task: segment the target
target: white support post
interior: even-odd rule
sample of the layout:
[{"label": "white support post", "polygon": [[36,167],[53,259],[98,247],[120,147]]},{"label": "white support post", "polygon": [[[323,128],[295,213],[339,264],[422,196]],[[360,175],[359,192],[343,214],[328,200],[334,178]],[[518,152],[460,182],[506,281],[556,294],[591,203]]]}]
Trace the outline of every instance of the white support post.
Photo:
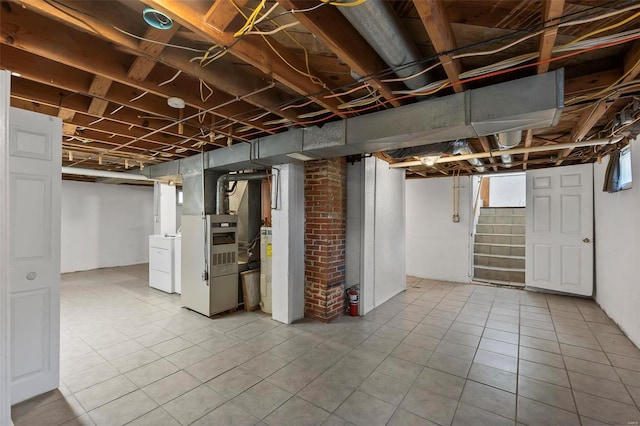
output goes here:
[{"label": "white support post", "polygon": [[154,201],[154,234],[158,235],[171,234],[176,234],[177,225],[176,216],[177,208],[177,192],[175,186],[159,182],[155,182]]},{"label": "white support post", "polygon": [[289,324],[296,320],[304,317],[304,170],[304,166],[296,164],[288,164],[273,167],[279,170],[274,175],[277,182],[271,183],[278,189],[275,195],[272,212],[272,316],[274,320]]}]

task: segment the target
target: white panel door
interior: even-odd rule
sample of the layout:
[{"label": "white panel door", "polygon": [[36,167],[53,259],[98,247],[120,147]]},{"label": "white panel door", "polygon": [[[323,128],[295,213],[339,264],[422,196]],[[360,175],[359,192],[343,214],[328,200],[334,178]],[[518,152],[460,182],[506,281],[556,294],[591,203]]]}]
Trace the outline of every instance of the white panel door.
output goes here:
[{"label": "white panel door", "polygon": [[526,268],[525,280],[527,286],[580,295],[591,296],[593,291],[593,168],[591,164],[527,171]]},{"label": "white panel door", "polygon": [[9,200],[9,260],[11,367],[11,399],[13,404],[58,387],[59,380],[60,300],[60,204],[61,182],[61,134],[62,124],[60,119],[13,108],[9,112],[9,176],[8,180]]}]

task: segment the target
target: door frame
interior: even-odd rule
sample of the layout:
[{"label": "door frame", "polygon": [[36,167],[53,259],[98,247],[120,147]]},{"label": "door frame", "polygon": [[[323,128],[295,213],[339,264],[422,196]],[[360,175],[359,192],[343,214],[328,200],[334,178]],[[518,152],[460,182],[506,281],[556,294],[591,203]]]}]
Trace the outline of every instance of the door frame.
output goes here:
[{"label": "door frame", "polygon": [[11,76],[10,72],[0,70],[0,422],[0,426],[12,425],[11,417],[10,372],[10,311],[9,294],[8,259],[9,225],[8,216],[9,212],[7,183],[8,179],[8,159],[9,117],[10,82]]}]

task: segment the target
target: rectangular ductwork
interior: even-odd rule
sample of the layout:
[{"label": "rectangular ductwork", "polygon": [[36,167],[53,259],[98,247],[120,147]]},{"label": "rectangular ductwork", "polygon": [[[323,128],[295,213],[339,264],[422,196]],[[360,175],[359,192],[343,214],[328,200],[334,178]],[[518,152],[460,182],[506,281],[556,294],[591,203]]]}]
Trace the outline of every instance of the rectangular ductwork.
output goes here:
[{"label": "rectangular ductwork", "polygon": [[[242,143],[208,152],[206,160],[207,168],[226,171],[236,171],[322,158],[332,158],[355,154],[381,151],[496,134],[502,132],[550,127],[556,125],[562,112],[564,96],[564,73],[561,69],[555,71],[420,102],[392,109],[302,129],[293,129],[289,131],[256,139],[250,143]],[[199,163],[188,158],[181,161],[177,167],[169,163],[148,167],[144,173],[151,177],[160,177],[164,171],[185,173],[192,168],[201,169]]]}]

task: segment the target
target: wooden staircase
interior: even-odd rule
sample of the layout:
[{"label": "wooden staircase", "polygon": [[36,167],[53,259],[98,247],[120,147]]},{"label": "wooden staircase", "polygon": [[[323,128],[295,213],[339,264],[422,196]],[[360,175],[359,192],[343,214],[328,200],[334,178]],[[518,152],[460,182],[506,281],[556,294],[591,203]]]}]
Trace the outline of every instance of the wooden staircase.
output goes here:
[{"label": "wooden staircase", "polygon": [[474,237],[474,280],[487,283],[520,286],[525,286],[525,208],[481,207]]}]

